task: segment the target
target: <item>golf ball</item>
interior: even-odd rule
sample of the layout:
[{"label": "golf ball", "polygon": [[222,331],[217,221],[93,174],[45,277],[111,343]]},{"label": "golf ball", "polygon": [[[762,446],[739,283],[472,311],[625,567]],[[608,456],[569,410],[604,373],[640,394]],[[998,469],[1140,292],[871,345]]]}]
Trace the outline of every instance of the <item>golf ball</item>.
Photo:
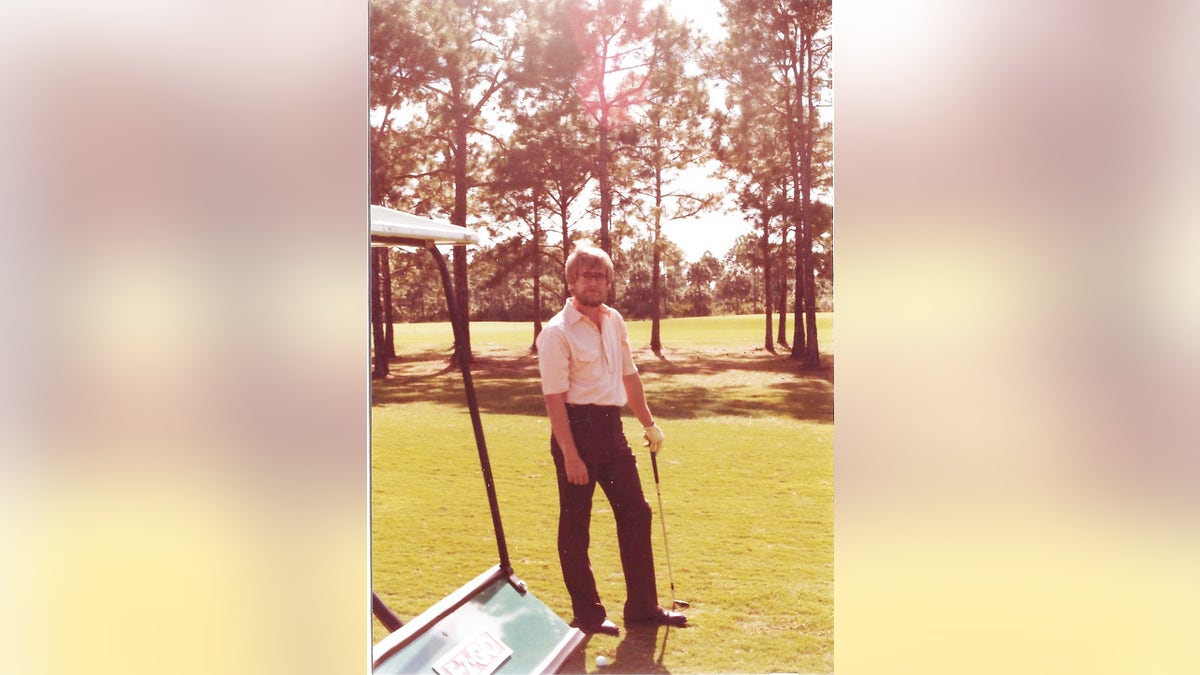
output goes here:
[{"label": "golf ball", "polygon": [[596,658],[596,663],[598,667],[602,667],[606,666],[608,662],[605,656],[599,654]]}]

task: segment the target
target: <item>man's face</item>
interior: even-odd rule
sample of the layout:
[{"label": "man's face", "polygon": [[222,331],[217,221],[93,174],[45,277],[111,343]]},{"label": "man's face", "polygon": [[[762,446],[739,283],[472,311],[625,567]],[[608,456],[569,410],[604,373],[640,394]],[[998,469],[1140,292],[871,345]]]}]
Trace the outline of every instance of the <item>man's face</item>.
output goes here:
[{"label": "man's face", "polygon": [[586,307],[599,307],[607,297],[609,282],[606,267],[602,263],[598,263],[581,269],[575,280],[569,285],[576,302]]}]

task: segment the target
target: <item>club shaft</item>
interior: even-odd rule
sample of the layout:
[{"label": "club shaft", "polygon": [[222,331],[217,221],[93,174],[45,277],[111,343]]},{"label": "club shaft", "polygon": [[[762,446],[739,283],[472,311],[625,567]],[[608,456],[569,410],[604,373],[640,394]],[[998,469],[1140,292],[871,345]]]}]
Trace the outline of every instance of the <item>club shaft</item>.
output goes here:
[{"label": "club shaft", "polygon": [[651,453],[652,466],[653,470],[660,515],[660,524],[662,529],[663,535],[664,550],[666,558],[672,603],[673,608],[677,603],[675,596],[675,590],[673,580],[673,574],[671,566],[669,547],[665,522],[664,511],[656,457],[656,453]]}]

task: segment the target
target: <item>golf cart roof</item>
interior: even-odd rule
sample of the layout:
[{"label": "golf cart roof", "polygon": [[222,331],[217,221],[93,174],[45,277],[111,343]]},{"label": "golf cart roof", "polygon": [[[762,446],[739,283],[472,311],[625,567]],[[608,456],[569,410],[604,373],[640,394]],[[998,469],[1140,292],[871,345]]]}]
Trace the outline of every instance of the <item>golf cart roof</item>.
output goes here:
[{"label": "golf cart roof", "polygon": [[381,206],[371,204],[371,244],[382,246],[413,246],[423,248],[437,244],[478,244],[479,238],[477,234],[466,228]]}]

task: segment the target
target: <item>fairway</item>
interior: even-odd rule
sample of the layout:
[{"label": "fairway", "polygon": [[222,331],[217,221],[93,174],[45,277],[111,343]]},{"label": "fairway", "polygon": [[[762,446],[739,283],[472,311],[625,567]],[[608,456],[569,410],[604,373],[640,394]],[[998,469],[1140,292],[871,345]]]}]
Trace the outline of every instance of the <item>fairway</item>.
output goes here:
[{"label": "fairway", "polygon": [[[691,603],[688,629],[623,629],[621,637],[592,636],[581,655],[569,663],[574,672],[649,673],[833,672],[833,364],[832,314],[818,315],[823,368],[812,373],[762,349],[762,315],[663,320],[663,359],[649,351],[650,322],[629,321],[630,336],[651,407],[668,438],[658,460],[676,594]],[[396,324],[397,355],[387,379],[372,383],[372,586],[402,619],[408,620],[496,562],[495,542],[459,372],[448,365],[452,339],[449,324]],[[533,594],[566,620],[572,615],[556,554],[557,495],[549,447],[549,425],[542,402],[530,323],[473,323],[474,377],[512,564]],[[593,515],[591,557],[601,596],[618,625],[625,594],[610,507],[598,490]],[[626,433],[637,451],[644,490],[659,520],[654,480],[635,418],[626,410]],[[661,527],[656,521],[653,533],[661,603],[671,603]],[[387,632],[375,622],[372,641],[380,640]],[[602,654],[610,664],[601,670],[594,662]]]}]

